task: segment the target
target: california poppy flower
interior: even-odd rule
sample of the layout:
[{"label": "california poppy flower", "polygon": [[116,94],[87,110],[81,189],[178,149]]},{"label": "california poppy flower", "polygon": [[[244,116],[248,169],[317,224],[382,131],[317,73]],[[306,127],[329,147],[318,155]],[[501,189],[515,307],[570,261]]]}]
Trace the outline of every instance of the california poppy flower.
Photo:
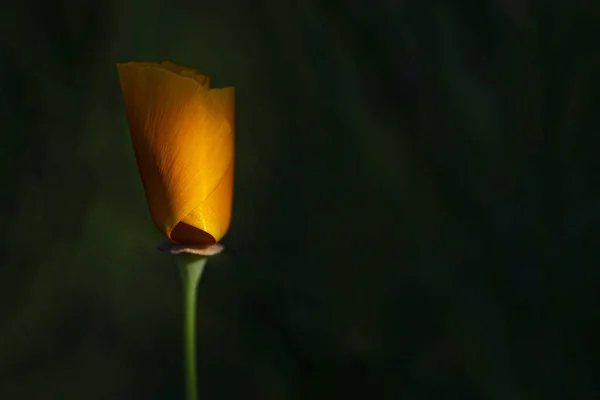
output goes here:
[{"label": "california poppy flower", "polygon": [[172,63],[130,62],[117,65],[134,150],[150,211],[155,225],[170,240],[184,245],[207,246],[217,243],[227,232],[231,217],[234,168],[235,88],[229,87],[220,89],[210,88],[209,77],[194,69]]}]

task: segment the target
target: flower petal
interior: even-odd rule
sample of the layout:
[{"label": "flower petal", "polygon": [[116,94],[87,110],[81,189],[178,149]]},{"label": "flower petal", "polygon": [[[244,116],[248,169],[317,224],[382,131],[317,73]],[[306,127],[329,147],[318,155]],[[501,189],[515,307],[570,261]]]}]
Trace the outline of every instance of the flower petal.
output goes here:
[{"label": "flower petal", "polygon": [[151,63],[134,63],[118,64],[118,67],[133,145],[150,209],[155,225],[170,239],[189,244],[211,244],[221,239],[227,231],[231,214],[231,208],[233,179],[235,91],[233,87],[221,89],[209,89],[209,78],[193,69],[166,62],[161,64]]}]

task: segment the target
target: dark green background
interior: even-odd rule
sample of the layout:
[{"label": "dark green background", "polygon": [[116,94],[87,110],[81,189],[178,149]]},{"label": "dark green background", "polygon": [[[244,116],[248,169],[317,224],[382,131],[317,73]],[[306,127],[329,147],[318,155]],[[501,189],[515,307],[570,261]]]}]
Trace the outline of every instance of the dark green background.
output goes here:
[{"label": "dark green background", "polygon": [[162,239],[150,219],[134,160],[115,62],[169,60],[196,67],[210,75],[216,85],[237,84],[237,142],[234,217],[223,254],[211,259],[199,292],[199,376],[201,399],[582,399],[599,399],[599,286],[600,202],[599,161],[600,47],[598,1],[344,1],[222,0],[213,2],[172,0],[46,1],[21,0],[2,3],[0,10],[0,399],[182,399],[183,383],[179,276],[167,256],[154,249]]}]

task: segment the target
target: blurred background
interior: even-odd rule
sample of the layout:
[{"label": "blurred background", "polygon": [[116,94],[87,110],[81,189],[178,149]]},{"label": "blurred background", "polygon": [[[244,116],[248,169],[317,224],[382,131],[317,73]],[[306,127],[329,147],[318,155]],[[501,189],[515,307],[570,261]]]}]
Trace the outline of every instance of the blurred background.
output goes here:
[{"label": "blurred background", "polygon": [[600,163],[597,157],[600,141],[600,2],[523,1],[243,0],[197,1],[185,0],[21,1],[0,5],[0,351],[0,399],[183,399],[181,291],[179,277],[168,256],[155,250],[162,238],[151,222],[133,153],[115,63],[171,60],[209,73],[215,85],[237,85],[236,180],[233,222],[222,254],[211,259],[198,293],[199,386],[202,399],[583,399],[600,399],[599,360]]}]

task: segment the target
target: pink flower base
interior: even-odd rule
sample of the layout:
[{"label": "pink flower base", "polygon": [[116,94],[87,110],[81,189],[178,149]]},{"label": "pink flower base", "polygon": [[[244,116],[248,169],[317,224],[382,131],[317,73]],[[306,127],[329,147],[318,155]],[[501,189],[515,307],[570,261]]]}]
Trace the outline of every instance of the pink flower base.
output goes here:
[{"label": "pink flower base", "polygon": [[218,243],[213,245],[207,246],[195,246],[178,244],[173,242],[165,242],[158,246],[158,248],[160,251],[172,254],[178,254],[185,253],[198,255],[205,256],[210,256],[218,254],[224,250],[224,246]]}]

